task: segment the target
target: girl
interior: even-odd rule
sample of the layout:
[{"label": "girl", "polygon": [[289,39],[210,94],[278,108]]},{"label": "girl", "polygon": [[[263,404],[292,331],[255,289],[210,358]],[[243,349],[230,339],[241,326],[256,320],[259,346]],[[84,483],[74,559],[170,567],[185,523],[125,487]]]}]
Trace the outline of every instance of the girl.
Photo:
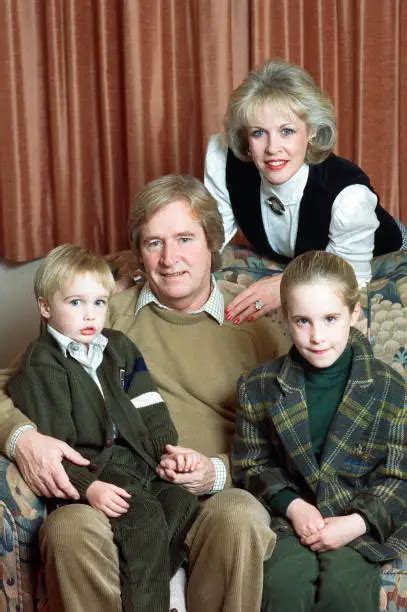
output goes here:
[{"label": "girl", "polygon": [[294,344],[288,355],[258,367],[239,381],[240,405],[233,454],[233,472],[236,483],[260,498],[271,514],[271,525],[277,533],[276,549],[265,565],[263,602],[262,609],[292,612],[292,610],[377,612],[379,605],[379,562],[394,558],[406,551],[407,455],[405,451],[406,396],[403,378],[388,366],[375,358],[367,340],[351,326],[356,322],[360,311],[357,280],[351,266],[336,255],[322,251],[311,251],[296,258],[286,267],[281,284],[281,304]]}]

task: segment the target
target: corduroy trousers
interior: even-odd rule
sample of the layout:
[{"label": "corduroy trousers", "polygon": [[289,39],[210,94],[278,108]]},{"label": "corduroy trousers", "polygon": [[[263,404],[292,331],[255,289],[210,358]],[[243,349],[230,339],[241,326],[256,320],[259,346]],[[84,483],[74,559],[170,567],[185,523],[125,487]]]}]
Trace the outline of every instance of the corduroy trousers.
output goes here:
[{"label": "corduroy trousers", "polygon": [[278,540],[272,556],[264,565],[264,580],[262,612],[342,612],[379,612],[380,575],[380,569],[378,564],[371,563],[358,552],[347,546],[331,551],[316,553],[301,544],[296,536],[286,536]]}]

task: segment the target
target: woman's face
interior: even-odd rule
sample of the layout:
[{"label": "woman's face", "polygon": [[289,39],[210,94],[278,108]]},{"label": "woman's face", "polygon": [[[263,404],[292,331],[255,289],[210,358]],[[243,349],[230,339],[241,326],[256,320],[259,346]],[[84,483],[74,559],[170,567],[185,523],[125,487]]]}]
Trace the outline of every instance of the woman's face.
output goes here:
[{"label": "woman's face", "polygon": [[304,161],[310,136],[306,123],[287,107],[266,103],[253,113],[248,129],[249,150],[253,161],[261,174],[272,184],[282,184],[289,180],[299,169]]}]

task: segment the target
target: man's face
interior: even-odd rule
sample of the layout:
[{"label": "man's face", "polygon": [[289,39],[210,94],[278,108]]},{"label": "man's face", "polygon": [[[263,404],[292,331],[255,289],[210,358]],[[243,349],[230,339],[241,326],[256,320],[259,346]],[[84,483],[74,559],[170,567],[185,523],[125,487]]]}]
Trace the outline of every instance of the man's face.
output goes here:
[{"label": "man's face", "polygon": [[151,289],[159,301],[167,307],[184,312],[191,312],[197,310],[203,306],[209,297],[211,288],[211,253],[209,249],[204,231],[200,223],[193,215],[187,201],[180,199],[166,205],[154,214],[152,218],[142,228],[140,239],[140,254]]}]

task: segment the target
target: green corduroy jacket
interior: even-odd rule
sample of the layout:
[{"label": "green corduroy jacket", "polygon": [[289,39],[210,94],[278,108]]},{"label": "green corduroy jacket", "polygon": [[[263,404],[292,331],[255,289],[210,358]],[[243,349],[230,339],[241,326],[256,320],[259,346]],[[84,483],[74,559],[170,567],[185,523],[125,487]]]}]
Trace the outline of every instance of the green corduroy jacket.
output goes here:
[{"label": "green corduroy jacket", "polygon": [[113,434],[113,422],[117,427],[119,432],[140,459],[146,462],[154,471],[166,444],[176,444],[178,437],[165,403],[157,400],[146,407],[136,408],[130,400],[146,393],[158,393],[139,350],[125,335],[118,331],[104,329],[103,333],[109,340],[103,355],[103,360],[97,371],[104,394],[103,398],[96,384],[79,363],[69,355],[65,357],[52,335],[45,333],[32,343],[26,352],[18,371],[9,383],[8,390],[14,402],[37,426],[41,433],[53,436],[66,442],[91,461],[88,467],[78,466],[65,460],[64,466],[72,483],[84,499],[88,486],[99,477],[112,454]]}]

